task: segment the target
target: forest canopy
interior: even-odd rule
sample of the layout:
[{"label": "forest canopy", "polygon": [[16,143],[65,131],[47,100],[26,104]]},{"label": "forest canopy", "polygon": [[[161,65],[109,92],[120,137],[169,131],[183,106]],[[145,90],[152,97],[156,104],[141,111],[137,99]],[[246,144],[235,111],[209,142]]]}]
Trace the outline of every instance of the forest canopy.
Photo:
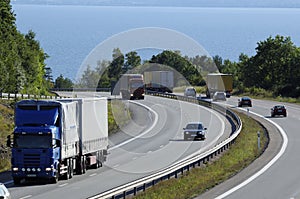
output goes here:
[{"label": "forest canopy", "polygon": [[40,46],[39,42],[35,38],[35,33],[31,30],[25,35],[18,31],[15,23],[16,19],[10,4],[10,0],[2,0],[0,3],[0,92],[19,93],[41,94],[45,94],[51,86],[52,77],[50,68],[46,66],[45,61],[48,56]]}]

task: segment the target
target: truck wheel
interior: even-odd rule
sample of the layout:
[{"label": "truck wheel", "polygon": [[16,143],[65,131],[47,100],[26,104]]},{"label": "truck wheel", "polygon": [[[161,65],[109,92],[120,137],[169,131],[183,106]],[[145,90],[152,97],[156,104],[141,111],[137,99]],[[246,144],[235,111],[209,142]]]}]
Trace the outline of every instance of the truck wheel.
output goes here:
[{"label": "truck wheel", "polygon": [[19,185],[21,180],[20,178],[15,177],[14,176],[13,181],[15,185]]},{"label": "truck wheel", "polygon": [[80,171],[80,174],[82,174],[86,173],[86,163],[85,156],[81,156],[80,161],[80,169],[79,167]]},{"label": "truck wheel", "polygon": [[56,184],[58,181],[58,176],[53,177],[51,178],[51,182],[52,184]]},{"label": "truck wheel", "polygon": [[69,171],[70,169],[69,175],[70,180],[72,178],[74,173],[73,166],[73,160],[70,160],[69,165]]}]

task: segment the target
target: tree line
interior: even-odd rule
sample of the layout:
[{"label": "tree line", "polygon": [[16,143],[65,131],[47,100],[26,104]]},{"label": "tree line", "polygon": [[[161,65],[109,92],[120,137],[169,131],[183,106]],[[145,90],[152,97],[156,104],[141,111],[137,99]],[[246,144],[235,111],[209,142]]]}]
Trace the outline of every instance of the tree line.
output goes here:
[{"label": "tree line", "polygon": [[16,19],[10,4],[10,0],[1,0],[0,3],[0,92],[19,93],[42,94],[46,94],[51,86],[52,82],[51,68],[46,66],[45,61],[48,56],[40,46],[39,42],[35,38],[35,33],[30,30],[27,34],[23,34],[18,31],[15,23]]}]

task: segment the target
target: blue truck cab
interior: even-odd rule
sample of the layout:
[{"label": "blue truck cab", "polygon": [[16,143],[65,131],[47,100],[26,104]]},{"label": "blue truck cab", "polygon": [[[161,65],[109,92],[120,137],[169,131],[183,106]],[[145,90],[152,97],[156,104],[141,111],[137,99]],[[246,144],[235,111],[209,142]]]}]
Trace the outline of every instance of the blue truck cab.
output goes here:
[{"label": "blue truck cab", "polygon": [[[12,175],[14,184],[20,184],[22,179],[31,180],[43,180],[45,179],[57,182],[59,175],[59,165],[62,161],[62,143],[63,139],[62,136],[64,123],[62,119],[64,116],[61,103],[54,101],[23,100],[17,103],[15,109],[15,128],[13,134],[12,142],[8,140],[8,144],[12,146],[12,157],[11,161],[12,167]],[[76,145],[76,139],[74,145]]]}]

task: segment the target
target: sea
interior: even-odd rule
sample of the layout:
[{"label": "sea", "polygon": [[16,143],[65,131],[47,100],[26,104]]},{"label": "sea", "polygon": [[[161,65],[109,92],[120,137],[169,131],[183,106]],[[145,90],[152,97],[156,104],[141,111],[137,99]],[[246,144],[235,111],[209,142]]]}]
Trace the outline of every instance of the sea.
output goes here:
[{"label": "sea", "polygon": [[137,7],[115,6],[43,5],[26,5],[12,4],[13,11],[16,16],[16,24],[19,31],[25,34],[30,30],[36,33],[36,38],[49,57],[46,61],[47,66],[51,67],[54,80],[60,75],[62,75],[76,82],[87,67],[95,67],[100,60],[112,60],[113,49],[119,48],[124,55],[131,51],[137,51],[143,60],[149,60],[153,55],[165,50],[173,50],[180,51],[182,55],[192,57],[199,55],[214,56],[218,55],[224,60],[237,61],[241,53],[251,56],[255,55],[258,42],[277,35],[290,36],[295,45],[300,46],[300,8],[229,8],[177,7]]}]

